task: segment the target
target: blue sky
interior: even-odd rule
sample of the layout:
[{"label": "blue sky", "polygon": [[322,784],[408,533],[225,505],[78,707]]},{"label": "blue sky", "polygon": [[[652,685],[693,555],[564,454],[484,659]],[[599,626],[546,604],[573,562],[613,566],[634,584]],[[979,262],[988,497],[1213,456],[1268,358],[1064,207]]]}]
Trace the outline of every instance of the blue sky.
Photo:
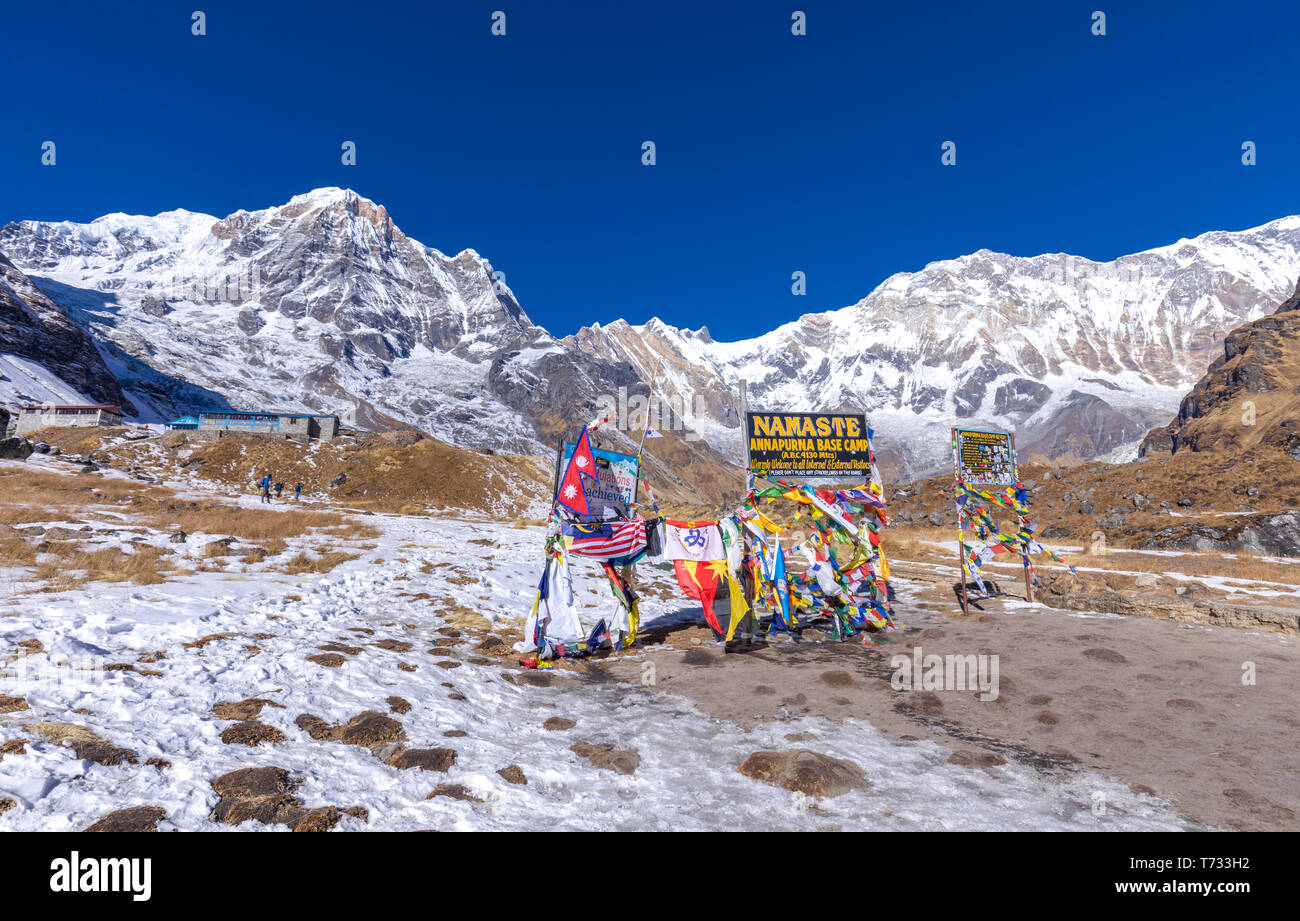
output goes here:
[{"label": "blue sky", "polygon": [[[803,314],[854,303],[889,275],[986,247],[1021,255],[1063,251],[1103,260],[1215,229],[1242,229],[1300,210],[1300,126],[1293,60],[1300,10],[1268,2],[1027,2],[971,3],[665,2],[247,3],[194,0],[189,4],[35,3],[7,5],[3,34],[8,92],[0,107],[0,223],[18,219],[87,220],[114,211],[151,214],[178,207],[220,215],[282,203],[298,192],[325,185],[347,186],[385,205],[404,232],[448,253],[474,247],[502,270],[532,319],[563,335],[593,321],[662,319],[729,339],[755,335]],[[208,35],[190,35],[190,12],[206,11]],[[807,12],[807,36],[790,34],[793,9]],[[44,140],[57,142],[57,166],[39,163]],[[357,166],[339,162],[344,140],[358,144]],[[941,144],[957,143],[957,166],[940,165]],[[1241,144],[1256,142],[1258,166],[1241,165]],[[1107,13],[1107,36],[1090,34],[1095,9]],[[506,12],[506,36],[491,36],[491,13]],[[644,140],[657,144],[657,165],[640,164]],[[795,270],[807,273],[807,296],[790,293]]]}]

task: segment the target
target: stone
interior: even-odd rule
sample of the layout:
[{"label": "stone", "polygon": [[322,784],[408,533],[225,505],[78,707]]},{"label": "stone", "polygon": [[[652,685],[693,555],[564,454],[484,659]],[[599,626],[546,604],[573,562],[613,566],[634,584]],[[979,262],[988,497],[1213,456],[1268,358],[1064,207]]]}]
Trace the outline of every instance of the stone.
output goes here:
[{"label": "stone", "polygon": [[0,438],[0,459],[25,461],[35,450],[34,445],[26,439],[21,437]]},{"label": "stone", "polygon": [[134,833],[157,832],[157,824],[166,817],[166,810],[160,806],[144,805],[114,811],[109,813],[85,829],[84,832],[130,832]]},{"label": "stone", "polygon": [[322,654],[311,655],[306,657],[307,661],[329,668],[337,668],[343,665],[346,660],[343,656],[336,653],[320,653]]},{"label": "stone", "polygon": [[751,754],[739,767],[741,773],[754,779],[775,784],[791,791],[819,797],[834,797],[870,786],[864,771],[855,763],[803,749],[791,751],[761,751]]},{"label": "stone", "polygon": [[612,745],[600,743],[577,742],[570,749],[598,769],[608,770],[625,775],[632,775],[640,763],[640,757],[636,749],[616,750]]},{"label": "stone", "polygon": [[237,702],[218,702],[211,708],[214,715],[220,720],[251,720],[257,718],[266,705],[283,709],[282,705],[270,700],[258,698],[252,698]]},{"label": "stone", "polygon": [[400,714],[408,713],[412,708],[410,702],[399,696],[391,696],[386,698],[386,702],[389,706],[391,711]]},{"label": "stone", "polygon": [[543,729],[551,731],[561,731],[571,729],[577,725],[576,721],[562,717],[550,717],[543,723]]},{"label": "stone", "polygon": [[81,740],[72,740],[71,745],[77,758],[82,760],[86,760],[106,766],[117,766],[125,763],[136,764],[137,759],[134,751],[116,746],[106,740],[95,738]]},{"label": "stone", "polygon": [[485,800],[474,795],[464,785],[444,783],[437,786],[425,799],[430,800],[440,796],[468,802],[481,803]]},{"label": "stone", "polygon": [[948,759],[948,763],[969,768],[986,768],[1006,764],[1006,758],[994,752],[979,750],[962,749],[954,752]]},{"label": "stone", "polygon": [[406,737],[402,725],[390,717],[375,711],[365,711],[352,718],[338,733],[338,740],[346,744],[368,747],[384,742],[397,742],[404,741]]},{"label": "stone", "polygon": [[457,755],[456,750],[445,748],[433,749],[409,749],[403,750],[388,760],[389,765],[402,770],[417,768],[427,771],[447,772],[455,762]]},{"label": "stone", "polygon": [[266,824],[296,824],[304,814],[301,801],[291,794],[297,785],[283,768],[267,767],[242,769],[222,775],[212,782],[212,788],[221,797],[209,817],[212,821],[224,824],[237,825],[247,821],[257,821]]},{"label": "stone", "polygon": [[527,785],[527,780],[521,768],[517,765],[510,765],[497,771],[498,774],[509,783],[516,785]]},{"label": "stone", "polygon": [[247,720],[238,722],[222,731],[220,737],[222,742],[229,745],[236,744],[255,746],[263,742],[277,743],[285,741],[285,736],[280,730],[256,720]]}]

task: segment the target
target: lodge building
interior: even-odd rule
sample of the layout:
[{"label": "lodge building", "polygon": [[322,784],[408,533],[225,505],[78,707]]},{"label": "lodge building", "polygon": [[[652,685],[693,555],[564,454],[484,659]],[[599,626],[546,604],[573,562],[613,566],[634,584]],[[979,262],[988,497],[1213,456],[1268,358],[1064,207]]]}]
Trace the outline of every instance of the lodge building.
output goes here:
[{"label": "lodge building", "polygon": [[49,427],[116,426],[123,425],[124,412],[118,406],[111,404],[77,405],[40,404],[20,407],[14,431],[15,435],[22,435]]},{"label": "lodge building", "polygon": [[330,440],[338,436],[339,420],[337,415],[270,411],[222,411],[218,412],[202,412],[195,416],[183,417],[166,424],[169,430],[193,431],[201,439],[214,439],[233,434],[249,434],[297,441],[305,443],[313,439]]}]

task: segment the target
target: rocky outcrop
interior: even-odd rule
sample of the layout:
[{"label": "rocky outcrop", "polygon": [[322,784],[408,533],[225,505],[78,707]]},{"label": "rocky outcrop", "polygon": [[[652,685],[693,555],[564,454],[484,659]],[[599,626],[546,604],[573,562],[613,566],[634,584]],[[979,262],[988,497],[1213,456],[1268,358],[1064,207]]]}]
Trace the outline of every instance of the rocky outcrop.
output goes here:
[{"label": "rocky outcrop", "polygon": [[1274,605],[1234,603],[1213,597],[1193,586],[1181,585],[1174,589],[1164,590],[1167,586],[1136,584],[1116,586],[1102,577],[1082,577],[1063,572],[1043,580],[1035,594],[1036,600],[1051,607],[1071,610],[1156,618],[1191,624],[1244,628],[1273,633],[1300,635],[1300,610]]},{"label": "rocky outcrop", "polygon": [[35,448],[31,442],[21,437],[10,437],[8,438],[0,438],[0,459],[7,460],[25,460],[34,452]]},{"label": "rocky outcrop", "polygon": [[1140,447],[1143,456],[1185,452],[1241,451],[1259,446],[1276,447],[1300,461],[1300,283],[1294,293],[1275,312],[1231,331],[1224,339],[1222,353],[1181,402],[1176,418],[1167,425],[1150,431]]},{"label": "rocky outcrop", "polygon": [[[15,355],[41,365],[74,391],[84,394],[96,402],[117,404],[130,413],[135,410],[99,353],[92,338],[79,326],[38,286],[0,252],[0,354]],[[43,395],[27,394],[25,398],[35,401],[45,400]]]}]

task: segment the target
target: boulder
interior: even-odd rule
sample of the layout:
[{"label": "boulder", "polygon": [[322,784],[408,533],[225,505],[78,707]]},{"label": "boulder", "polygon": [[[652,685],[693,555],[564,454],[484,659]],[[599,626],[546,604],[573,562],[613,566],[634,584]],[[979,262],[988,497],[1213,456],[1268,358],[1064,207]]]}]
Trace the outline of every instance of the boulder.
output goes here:
[{"label": "boulder", "polygon": [[110,813],[85,829],[84,832],[157,832],[157,825],[166,815],[165,809],[158,806],[144,805],[118,810]]},{"label": "boulder", "polygon": [[870,786],[865,773],[859,766],[851,762],[807,750],[785,751],[759,751],[749,756],[740,766],[739,771],[748,777],[775,784],[791,791],[819,797],[833,797]]},{"label": "boulder", "polygon": [[571,746],[571,751],[590,762],[594,767],[626,775],[633,774],[640,763],[640,756],[636,749],[616,750],[610,744],[579,742]]},{"label": "boulder", "polygon": [[0,459],[25,461],[35,450],[33,444],[25,438],[19,437],[0,438]]}]

